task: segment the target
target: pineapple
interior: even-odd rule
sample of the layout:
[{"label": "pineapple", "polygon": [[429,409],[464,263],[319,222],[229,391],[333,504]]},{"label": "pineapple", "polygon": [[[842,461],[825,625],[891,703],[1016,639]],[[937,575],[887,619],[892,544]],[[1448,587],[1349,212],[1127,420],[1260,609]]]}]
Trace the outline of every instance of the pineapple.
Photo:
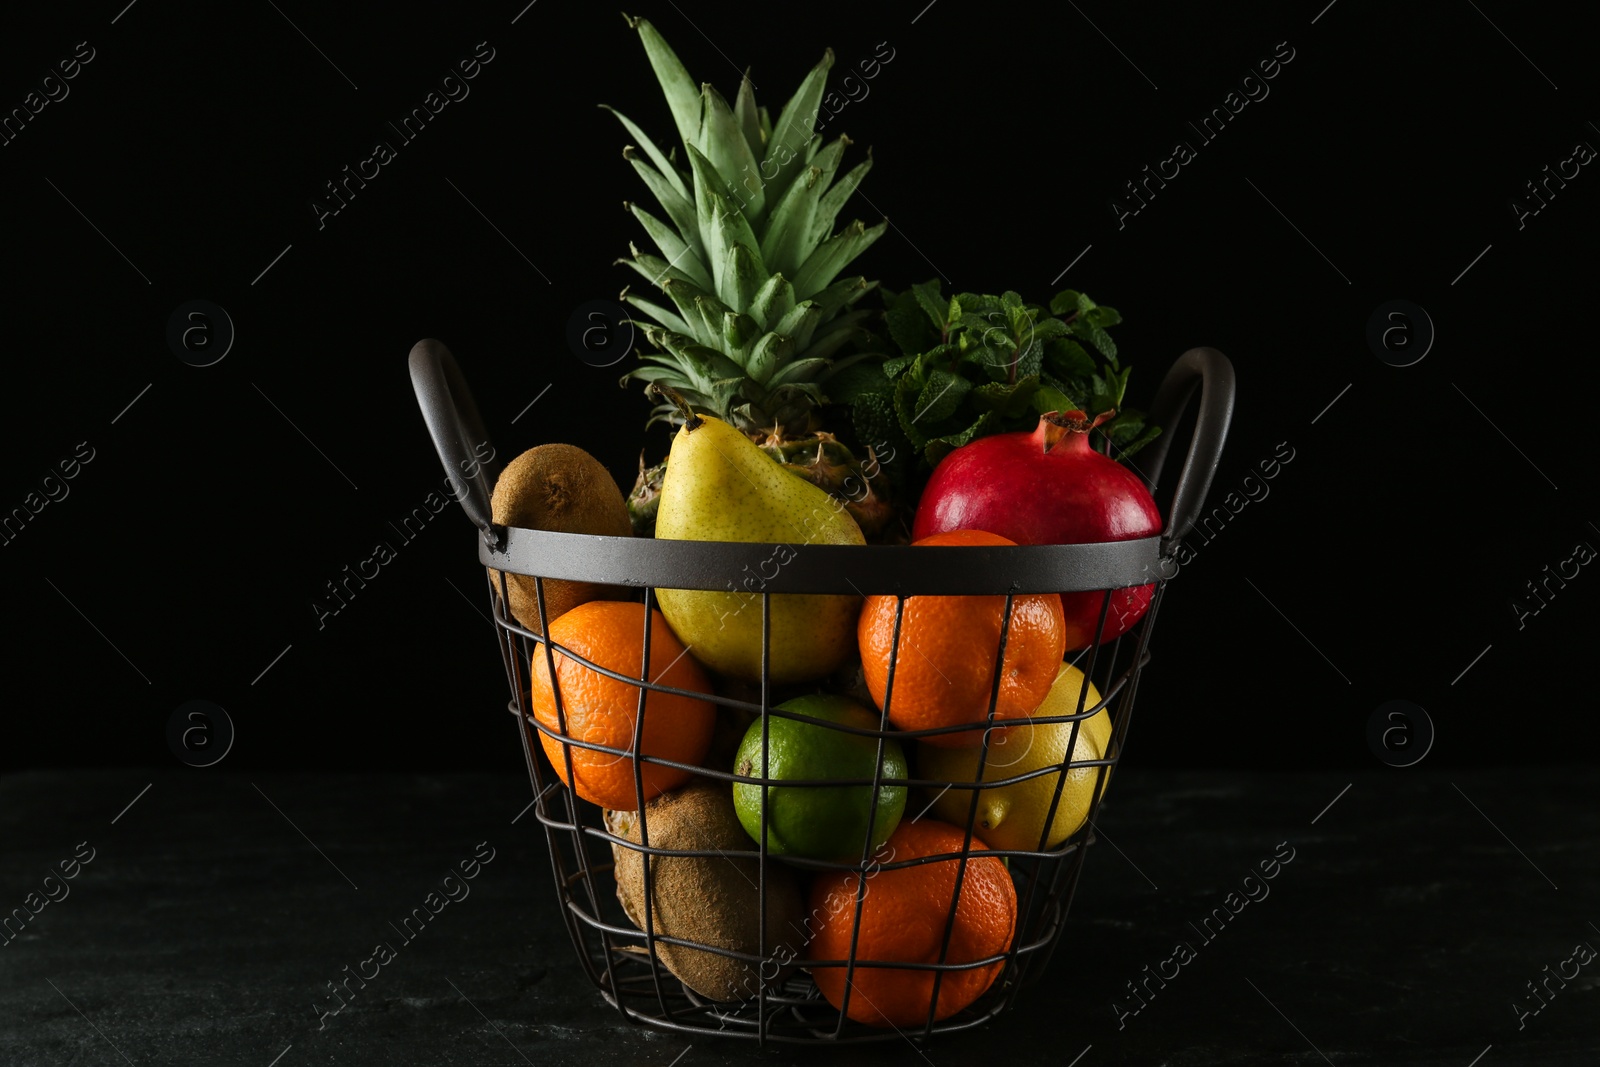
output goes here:
[{"label": "pineapple", "polygon": [[[655,244],[660,256],[632,248],[632,258],[622,260],[666,296],[669,307],[624,289],[621,298],[642,316],[634,321],[655,351],[622,379],[672,391],[690,410],[718,417],[745,432],[778,461],[845,502],[870,539],[883,531],[894,514],[886,499],[886,481],[871,458],[865,465],[827,431],[820,413],[829,379],[857,361],[884,358],[882,353],[843,351],[865,335],[859,324],[873,312],[852,307],[878,284],[857,276],[838,279],[844,268],[883,234],[886,222],[870,228],[857,220],[833,232],[841,208],[872,165],[870,157],[836,179],[849,138],[822,145],[812,132],[833,55],[830,49],[812,70],[773,124],[766,109],[757,107],[747,73],[732,106],[708,83],[697,89],[682,64],[648,20],[631,18],[670,106],[689,166],[681,167],[675,150],[665,154],[631,120],[610,108],[643,151],[630,146],[623,153],[655,196],[670,224],[634,203],[626,204]],[[650,532],[663,466],[645,468],[643,463],[629,506],[639,533]],[[646,423],[680,424],[684,417],[680,404],[662,397]]]}]

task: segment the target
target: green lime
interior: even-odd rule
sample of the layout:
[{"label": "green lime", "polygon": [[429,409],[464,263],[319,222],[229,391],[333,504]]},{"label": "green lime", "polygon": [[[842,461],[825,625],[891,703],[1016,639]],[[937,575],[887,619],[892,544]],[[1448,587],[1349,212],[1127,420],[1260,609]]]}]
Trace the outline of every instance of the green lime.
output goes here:
[{"label": "green lime", "polygon": [[[860,859],[866,841],[869,822],[872,818],[870,851],[876,851],[896,828],[903,814],[908,791],[906,786],[880,786],[875,818],[871,815],[872,787],[868,783],[841,786],[813,785],[767,786],[767,848],[770,854],[843,861]],[[768,750],[765,776],[762,769],[762,722],[752,721],[735,758],[735,774],[747,777],[793,781],[873,778],[879,739],[837,730],[823,725],[774,716],[767,723]],[[880,725],[880,714],[846,698],[826,693],[787,700],[777,708],[853,728],[876,730]],[[734,803],[740,822],[755,841],[761,842],[763,785],[737,782],[733,786]],[[900,744],[887,738],[883,743],[882,779],[907,779],[907,762]]]}]

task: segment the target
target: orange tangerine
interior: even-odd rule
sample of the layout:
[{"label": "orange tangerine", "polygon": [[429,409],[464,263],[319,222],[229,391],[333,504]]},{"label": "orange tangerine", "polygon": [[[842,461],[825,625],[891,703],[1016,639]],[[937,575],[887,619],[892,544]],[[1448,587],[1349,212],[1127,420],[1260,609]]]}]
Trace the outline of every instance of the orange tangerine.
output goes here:
[{"label": "orange tangerine", "polygon": [[[611,810],[637,811],[641,804],[685,782],[692,772],[645,761],[641,769],[644,796],[640,798],[635,782],[633,752],[641,686],[606,676],[557,650],[554,655],[565,726],[563,733],[543,648],[533,652],[532,708],[537,721],[552,732],[582,742],[605,745],[627,755],[582,748],[541,732],[541,745],[559,777],[583,798]],[[644,605],[613,601],[590,601],[568,610],[549,625],[554,645],[626,677],[642,678]],[[714,705],[702,699],[652,691],[646,699],[641,744],[644,755],[691,764],[699,764],[709,747],[715,722]],[[708,694],[713,691],[703,670],[674,635],[661,613],[652,611],[650,657],[646,675],[651,683]],[[566,753],[571,757],[574,782],[568,779]]]},{"label": "orange tangerine", "polygon": [[[945,747],[979,746],[993,688],[1005,596],[987,596],[911,596],[904,603],[898,650],[892,651],[897,598],[890,596],[867,596],[858,624],[858,636],[866,685],[881,710],[889,694],[889,719],[900,729],[917,730],[977,723],[973,730],[926,736],[922,742]],[[1055,680],[1066,649],[1065,623],[1059,595],[1032,594],[1013,597],[995,716],[997,720],[1028,716],[1043,702]],[[919,546],[955,545],[1010,546],[1015,542],[984,531],[962,530],[932,535],[914,543]],[[892,694],[888,690],[890,655],[895,661]]]},{"label": "orange tangerine", "polygon": [[[958,858],[868,873],[855,959],[902,963],[937,963],[955,895]],[[975,838],[967,861],[944,964],[970,963],[1008,952],[1014,937],[1018,906],[1014,884],[1000,858],[980,855],[987,847]],[[870,1025],[906,1028],[925,1024],[938,971],[889,967],[856,967],[851,976],[847,1017]],[[849,958],[860,874],[846,871],[822,873],[813,884],[810,903],[821,924],[806,950],[811,960],[843,960]],[[945,823],[926,818],[901,824],[885,845],[881,864],[963,851],[964,831]],[[942,972],[934,1019],[944,1019],[968,1006],[992,985],[1005,964],[999,960],[985,965]],[[845,1003],[846,967],[814,966],[811,973],[821,993],[836,1009]]]}]

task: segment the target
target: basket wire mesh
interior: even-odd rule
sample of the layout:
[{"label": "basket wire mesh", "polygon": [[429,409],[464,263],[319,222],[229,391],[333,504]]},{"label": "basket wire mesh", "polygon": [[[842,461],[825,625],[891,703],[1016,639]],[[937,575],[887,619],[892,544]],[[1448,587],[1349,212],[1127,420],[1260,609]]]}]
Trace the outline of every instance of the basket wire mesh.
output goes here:
[{"label": "basket wire mesh", "polygon": [[[760,980],[747,1002],[713,1003],[681,985],[660,960],[655,945],[664,942],[743,960],[764,976],[778,964],[769,947],[765,908],[761,909],[760,952],[752,954],[656,932],[653,908],[642,908],[643,931],[618,916],[611,858],[596,858],[592,843],[654,855],[717,857],[720,851],[651,847],[647,804],[639,810],[637,843],[609,832],[598,807],[576,797],[544,758],[540,733],[561,742],[567,781],[574,780],[571,747],[587,748],[632,761],[637,795],[644,796],[642,764],[656,763],[727,781],[769,786],[781,784],[765,775],[751,777],[640,753],[649,692],[687,693],[602,667],[518,624],[509,611],[503,572],[488,582],[513,696],[508,708],[518,719],[535,797],[534,814],[546,830],[559,904],[586,975],[624,1018],[686,1032],[715,1032],[782,1043],[893,1041],[901,1031],[866,1026],[847,1018],[856,967],[932,972],[934,985],[921,1035],[974,1027],[1008,1008],[1019,991],[1042,972],[1060,938],[1103,796],[1103,786],[1121,753],[1164,582],[1158,582],[1148,610],[1130,632],[1079,653],[1085,675],[1102,695],[1092,704],[1083,685],[1073,714],[1001,720],[1003,725],[1071,723],[1065,760],[1006,778],[985,778],[992,732],[985,728],[975,782],[883,778],[883,751],[888,738],[905,744],[940,730],[903,731],[889,724],[896,657],[892,657],[879,729],[877,773],[871,778],[783,779],[783,787],[870,786],[869,826],[875,825],[881,786],[898,785],[935,792],[977,782],[991,788],[1053,774],[1057,781],[1035,850],[985,849],[981,855],[1006,856],[1019,894],[1017,928],[1007,952],[961,963],[946,961],[972,847],[981,791],[971,787],[962,850],[875,865],[870,833],[854,864],[769,856],[766,840],[749,842],[751,854],[759,858],[762,900],[768,864],[786,862],[818,870],[851,870],[857,875],[850,955],[842,960],[806,960],[808,967],[838,966],[846,971],[845,1001],[835,1010],[804,977],[777,984]],[[862,912],[872,872],[950,860],[958,866],[937,960],[930,962],[864,959],[856,955]],[[559,727],[556,731],[539,722],[527,704],[534,657],[544,657],[552,679],[558,654],[640,690],[631,748],[613,748],[567,736],[559,682],[554,685]],[[1071,772],[1087,768],[1096,774],[1084,825],[1054,849],[1043,847]],[[945,972],[986,967],[1003,962],[1001,974],[975,1003],[945,1019],[934,1019]],[[1112,740],[1103,758],[1074,760],[1081,723],[1104,708],[1112,717]],[[762,716],[764,754],[771,717],[805,718],[773,707],[767,683],[759,703],[700,693],[702,699]],[[1007,595],[985,727],[993,726],[1013,598]],[[763,661],[768,659],[771,593],[762,593]],[[534,579],[542,630],[548,632],[542,577]],[[905,596],[898,597],[893,648],[899,648]],[[653,864],[643,863],[646,899],[654,900]],[[1111,597],[1104,595],[1097,633],[1103,632]],[[645,626],[642,664],[648,664],[651,627]],[[654,605],[654,589],[644,590],[647,623]]]},{"label": "basket wire mesh", "polygon": [[[651,551],[622,539],[544,534],[495,526],[488,517],[489,470],[475,470],[462,505],[480,529],[495,627],[534,795],[534,812],[547,837],[559,910],[586,978],[624,1019],[683,1032],[719,1034],[767,1043],[854,1043],[920,1037],[977,1026],[1008,1009],[1022,989],[1040,977],[1059,944],[1112,771],[1123,751],[1173,548],[1201,508],[1226,433],[1233,397],[1231,366],[1215,349],[1194,349],[1173,366],[1151,412],[1160,426],[1175,427],[1197,385],[1206,387],[1160,549],[1162,569],[1109,567],[1092,550],[1114,548],[1131,560],[1127,545],[957,551],[1003,553],[1001,570],[978,568],[995,587],[973,592],[974,576],[889,574],[865,591],[895,596],[894,626],[879,722],[871,731],[777,707],[771,670],[772,597],[797,584],[807,592],[805,574],[762,584],[759,700],[679,689],[648,678],[657,588],[717,588],[715,562],[727,563],[735,546],[703,545],[712,567],[665,583],[629,574],[619,582],[639,591],[643,606],[642,655],[637,675],[608,668],[551,639],[546,580],[584,577],[615,581],[630,568],[616,553]],[[772,855],[765,832],[744,852],[652,846],[647,803],[637,805],[637,842],[612,832],[600,808],[574,793],[574,747],[630,761],[636,798],[647,798],[643,767],[655,763],[703,778],[760,787],[764,814],[770,788],[867,787],[872,798],[859,860],[845,862]],[[913,595],[949,595],[953,584],[963,594],[1004,602],[976,775],[972,781],[884,777],[884,755],[890,740],[910,751],[918,739],[974,726],[903,730],[890,721],[906,604]],[[1084,676],[1072,714],[996,719],[1012,613],[1019,594],[1098,591],[1096,639],[1069,659]],[[754,953],[670,935],[656,928],[656,857],[745,857],[757,864],[758,942]],[[873,959],[857,952],[869,882],[879,872],[932,863],[955,863],[954,887],[934,960]],[[752,774],[674,761],[645,752],[644,736],[650,693],[678,694],[746,713],[761,723],[761,768]],[[807,873],[849,872],[855,885],[849,953],[838,959],[779,957],[767,915],[768,876],[780,863]],[[875,739],[877,756],[872,777],[799,780],[768,777],[769,727],[780,716]],[[452,473],[487,435],[453,357],[439,342],[423,341],[412,351],[412,377],[441,458]],[[883,788],[903,786],[924,819],[943,791],[970,791],[959,851],[883,861],[872,843]],[[978,959],[949,959],[964,884],[974,857],[1003,857],[1017,896],[1015,928],[1005,951]],[[631,744],[625,750],[569,736],[556,657],[637,689]],[[974,848],[981,791],[1054,774],[1055,787],[1034,849]],[[871,967],[933,976],[926,1016],[917,1028],[869,1026],[849,1017],[850,998],[863,995],[854,976]],[[665,944],[740,960],[757,975],[746,997],[724,1002],[707,999],[674,976],[660,957]],[[1062,759],[1013,775],[991,776],[991,745],[1005,727],[1071,724]],[[1046,848],[1067,783],[1085,770],[1094,773],[1084,820],[1064,841]],[[939,1018],[939,993],[949,973],[999,966],[997,975],[970,1005]],[[637,928],[622,910],[614,874],[616,848],[640,853],[645,902]],[[1153,588],[1142,618],[1103,642],[1115,590],[1142,583]],[[539,632],[520,624],[510,609],[507,571],[533,577]],[[1111,717],[1109,741],[1098,758],[1077,758],[1084,723],[1104,709]],[[843,1003],[831,1005],[803,969],[782,973],[793,965],[844,970]],[[530,696],[540,658],[550,681],[556,720],[554,730],[534,715]],[[1057,590],[1028,566],[1044,558],[1077,566]],[[1165,433],[1146,464],[1153,485],[1170,443]],[[545,737],[558,744],[564,776],[546,758]],[[849,551],[930,554],[937,550],[896,548]],[[996,580],[1007,567],[1024,577]],[[567,554],[534,551],[553,545]],[[655,566],[655,574],[683,572]]]}]

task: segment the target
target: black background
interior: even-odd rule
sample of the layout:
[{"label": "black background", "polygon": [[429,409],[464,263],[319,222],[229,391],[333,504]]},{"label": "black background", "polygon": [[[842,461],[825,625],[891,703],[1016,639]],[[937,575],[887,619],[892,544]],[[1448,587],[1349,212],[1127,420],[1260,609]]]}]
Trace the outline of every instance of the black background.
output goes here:
[{"label": "black background", "polygon": [[[0,155],[9,329],[0,508],[9,512],[82,440],[95,457],[0,553],[7,621],[5,762],[18,766],[165,764],[168,716],[194,698],[222,705],[237,729],[229,767],[518,767],[472,528],[454,507],[402,546],[389,528],[439,486],[441,477],[402,359],[420,337],[445,340],[465,367],[503,459],[545,440],[582,444],[629,486],[641,445],[660,455],[666,439],[641,434],[646,401],[568,350],[568,316],[636,277],[611,261],[645,236],[619,205],[648,195],[619,153],[628,136],[596,103],[612,103],[668,144],[672,123],[635,36],[611,7],[550,1],[417,7],[111,2],[39,10],[0,36],[0,108],[18,107],[42,74],[86,40],[96,56]],[[1519,230],[1511,199],[1582,140],[1600,146],[1590,27],[1562,6],[1338,3],[1036,6],[914,0],[881,4],[643,6],[694,74],[731,95],[745,63],[773,114],[828,45],[844,71],[888,43],[895,57],[833,124],[877,161],[850,214],[894,225],[858,266],[895,288],[941,274],[953,290],[1017,290],[1036,302],[1069,285],[1123,311],[1117,335],[1143,403],[1172,359],[1194,344],[1220,347],[1239,371],[1237,416],[1213,492],[1224,494],[1286,441],[1296,456],[1169,587],[1130,756],[1149,765],[1374,766],[1366,723],[1385,700],[1414,700],[1432,716],[1437,765],[1584,760],[1596,578],[1585,570],[1519,631],[1510,598],[1582,540],[1600,546],[1588,415],[1597,380],[1591,333],[1597,193],[1589,165]],[[320,230],[311,201],[482,40],[495,52],[469,89]],[[1282,41],[1295,57],[1194,161],[1120,230],[1110,200],[1151,165]],[[1373,308],[1399,297],[1427,308],[1438,334],[1426,359],[1403,369],[1380,362],[1363,336]],[[238,330],[227,358],[201,369],[180,361],[164,339],[169,314],[192,298],[221,304]],[[385,539],[399,556],[320,630],[311,601]]]}]

